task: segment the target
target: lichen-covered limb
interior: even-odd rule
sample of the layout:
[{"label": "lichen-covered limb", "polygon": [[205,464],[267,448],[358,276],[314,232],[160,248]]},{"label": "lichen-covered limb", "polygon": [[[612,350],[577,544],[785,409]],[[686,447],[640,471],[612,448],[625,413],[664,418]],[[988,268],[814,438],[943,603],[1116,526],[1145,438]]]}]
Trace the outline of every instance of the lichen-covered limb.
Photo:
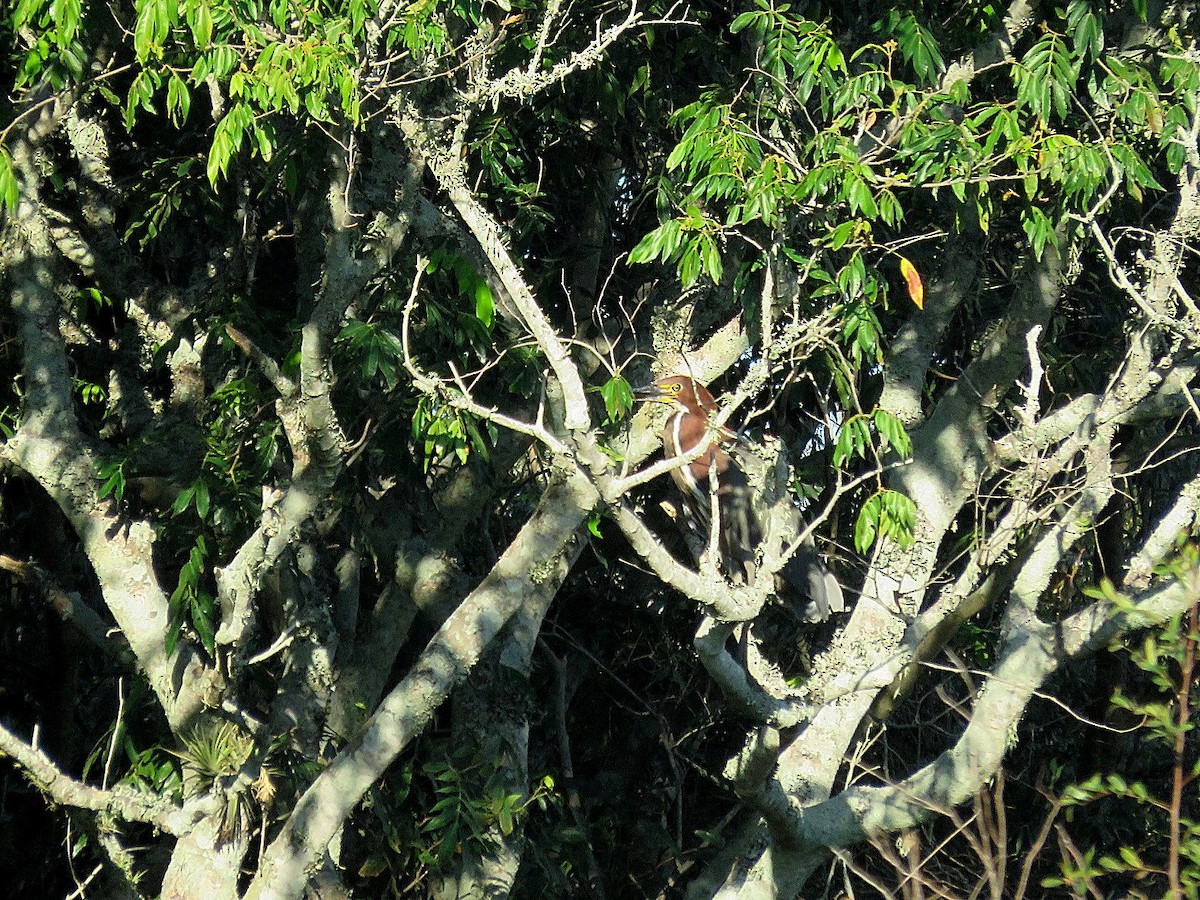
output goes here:
[{"label": "lichen-covered limb", "polygon": [[959,740],[930,764],[895,786],[849,788],[834,798],[803,811],[798,820],[800,833],[830,846],[849,846],[869,834],[905,829],[969,798],[996,773],[1030,699],[1062,664],[1103,647],[1122,634],[1166,620],[1185,611],[1197,601],[1196,582],[1200,572],[1150,587],[1131,598],[1127,606],[1099,600],[1057,625],[1026,622],[1012,634],[1001,651],[1000,658],[975,704],[971,720]]},{"label": "lichen-covered limb", "polygon": [[[295,390],[282,390],[278,410],[293,460],[292,480],[275,495],[265,497],[260,522],[229,563],[216,572],[222,622],[215,639],[239,657],[256,625],[253,604],[264,578],[276,565],[327,496],[344,466],[347,443],[331,399],[334,377],[332,360],[333,342],[351,305],[362,300],[369,282],[390,260],[393,253],[405,242],[415,209],[420,168],[383,153],[375,178],[392,177],[397,188],[396,209],[375,238],[363,239],[352,206],[350,163],[344,147],[331,140],[328,184],[326,190],[327,231],[321,244],[324,259],[323,276],[312,313],[301,331],[299,373]],[[255,349],[247,343],[248,354],[253,358]]]},{"label": "lichen-covered limb", "polygon": [[631,2],[624,18],[604,28],[601,22],[596,22],[596,35],[587,46],[564,56],[562,60],[548,69],[538,67],[537,62],[546,44],[545,36],[548,32],[553,15],[560,4],[551,4],[544,20],[544,25],[537,52],[528,68],[514,68],[498,78],[479,85],[477,91],[481,102],[494,103],[501,98],[513,98],[526,100],[564,81],[575,72],[591,68],[600,62],[609,48],[628,32],[647,24],[682,24],[687,21],[685,13],[678,13],[681,4],[674,5],[661,17],[649,20],[639,11],[637,2]]},{"label": "lichen-covered limb", "polygon": [[568,570],[576,537],[597,497],[589,482],[576,475],[552,483],[543,494],[536,511],[479,586],[467,596],[436,633],[404,679],[385,698],[356,739],[347,745],[304,793],[284,828],[269,846],[247,896],[253,900],[282,900],[297,895],[307,880],[306,870],[317,860],[360,798],[415,736],[419,735],[435,712],[476,663],[497,634],[520,608],[540,609],[551,602]]},{"label": "lichen-covered limb", "polygon": [[798,856],[788,849],[788,834],[781,831],[778,846],[768,838],[767,821],[779,832],[780,798],[785,797],[792,813],[828,801],[851,742],[880,692],[894,681],[912,657],[913,648],[904,643],[908,629],[931,588],[941,543],[989,467],[987,418],[1000,396],[1012,386],[1028,361],[1024,340],[1031,328],[1048,321],[1069,278],[1068,257],[1075,249],[1066,245],[1062,251],[1048,250],[1039,261],[1027,255],[1010,310],[968,367],[913,432],[912,462],[892,474],[891,485],[914,499],[918,505],[917,539],[905,550],[888,541],[880,544],[872,558],[859,600],[846,626],[835,636],[830,647],[814,660],[814,672],[796,702],[814,709],[810,719],[779,750],[777,770],[759,792],[765,820],[747,825],[725,865],[712,870],[730,873],[695,888],[693,896],[705,896],[707,888],[728,889],[730,896],[750,896],[768,884],[779,883],[781,895],[800,890],[809,871],[824,858],[820,852],[807,850]]},{"label": "lichen-covered limb", "polygon": [[150,824],[171,835],[185,834],[194,823],[213,810],[211,798],[178,806],[161,796],[123,786],[104,789],[93,787],[66,774],[41,750],[18,737],[5,726],[0,725],[0,754],[11,757],[37,787],[46,793],[58,805],[108,814],[126,821]]},{"label": "lichen-covered limb", "polygon": [[[769,817],[777,841],[765,845],[765,822],[742,834],[742,852],[756,857],[755,867],[725,882],[751,894],[759,866],[774,864],[780,897],[799,890],[812,872],[827,859],[830,847],[850,846],[872,835],[899,831],[924,821],[968,799],[996,774],[1030,700],[1061,665],[1099,650],[1126,633],[1158,623],[1183,612],[1200,600],[1200,571],[1192,570],[1146,587],[1118,602],[1098,600],[1059,623],[1043,623],[1032,617],[1020,593],[1014,593],[1005,614],[1005,637],[998,659],[975,702],[970,722],[958,740],[928,765],[894,785],[851,787],[822,802],[804,805],[791,798],[787,812],[779,808],[778,792],[765,791],[764,800],[774,799]],[[1200,494],[1199,475],[1191,481],[1135,554],[1138,559],[1156,556],[1164,549],[1163,532],[1194,523]],[[1023,581],[1039,581],[1045,569],[1044,561],[1034,553]],[[1060,556],[1053,534],[1043,543],[1042,557]],[[688,896],[711,896],[713,881],[707,881]],[[736,852],[726,860],[732,873]]]},{"label": "lichen-covered limb", "polygon": [[6,245],[2,260],[22,344],[25,393],[21,424],[1,452],[5,460],[34,479],[58,505],[82,541],[83,549],[96,573],[105,602],[121,628],[173,727],[179,728],[200,713],[216,682],[187,644],[181,642],[170,655],[165,651],[169,603],[153,566],[154,533],[149,524],[124,517],[113,501],[100,496],[96,471],[102,449],[82,432],[76,418],[68,356],[59,326],[63,310],[55,290],[58,257],[40,202],[39,179],[35,160],[38,142],[53,130],[66,107],[66,97],[56,103],[49,103],[12,142],[11,155],[21,186],[19,207],[6,226]]}]

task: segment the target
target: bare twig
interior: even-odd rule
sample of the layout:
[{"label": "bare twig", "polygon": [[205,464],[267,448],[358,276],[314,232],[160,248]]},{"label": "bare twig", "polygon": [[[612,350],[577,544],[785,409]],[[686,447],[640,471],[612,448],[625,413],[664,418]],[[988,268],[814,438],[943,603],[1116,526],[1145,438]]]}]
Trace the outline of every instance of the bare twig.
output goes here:
[{"label": "bare twig", "polygon": [[104,766],[102,781],[102,789],[107,790],[112,766],[115,756],[124,728],[125,695],[124,690],[124,675],[118,678],[117,690],[118,696],[118,708],[109,747]]},{"label": "bare twig", "polygon": [[410,320],[416,306],[425,260],[418,259],[410,294],[403,311],[401,335],[404,364],[416,387],[425,393],[454,408],[459,409],[512,431],[534,438],[553,452],[565,455],[569,453],[567,446],[539,422],[528,423],[502,413],[497,408],[484,406],[472,398],[469,387],[462,383],[462,378],[455,373],[458,391],[454,391],[443,382],[425,373],[419,366],[411,350],[410,333]]}]

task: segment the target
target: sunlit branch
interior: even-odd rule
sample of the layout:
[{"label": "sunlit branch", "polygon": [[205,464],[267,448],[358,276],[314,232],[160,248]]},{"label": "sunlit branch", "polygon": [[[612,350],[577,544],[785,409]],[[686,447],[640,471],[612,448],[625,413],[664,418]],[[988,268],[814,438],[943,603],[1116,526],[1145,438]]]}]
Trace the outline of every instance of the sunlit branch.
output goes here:
[{"label": "sunlit branch", "polygon": [[149,824],[173,835],[185,834],[191,824],[212,810],[217,801],[210,797],[204,802],[177,806],[162,796],[120,786],[105,790],[90,786],[67,775],[44,753],[35,746],[20,739],[5,726],[0,725],[0,754],[9,756],[23,769],[34,784],[61,806],[107,813],[124,820]]}]

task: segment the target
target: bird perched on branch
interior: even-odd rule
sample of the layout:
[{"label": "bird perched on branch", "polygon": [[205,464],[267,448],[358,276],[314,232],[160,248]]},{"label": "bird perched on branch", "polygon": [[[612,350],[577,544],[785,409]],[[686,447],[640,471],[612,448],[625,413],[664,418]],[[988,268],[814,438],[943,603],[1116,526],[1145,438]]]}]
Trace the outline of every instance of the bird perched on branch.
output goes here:
[{"label": "bird perched on branch", "polygon": [[[690,546],[699,558],[711,539],[714,482],[718,526],[717,545],[722,573],[736,584],[754,584],[759,549],[768,531],[763,475],[764,464],[735,432],[714,422],[720,408],[707,388],[690,376],[679,375],[661,379],[634,393],[643,400],[667,404],[673,411],[666,421],[661,435],[667,460],[694,457],[670,472],[683,497],[682,526]],[[806,621],[821,621],[844,609],[844,598],[838,581],[819,558],[811,538],[805,541],[779,573],[777,588],[782,598]],[[789,523],[791,533],[774,536],[789,544],[802,528],[798,511],[783,497],[783,515],[774,518]]]}]

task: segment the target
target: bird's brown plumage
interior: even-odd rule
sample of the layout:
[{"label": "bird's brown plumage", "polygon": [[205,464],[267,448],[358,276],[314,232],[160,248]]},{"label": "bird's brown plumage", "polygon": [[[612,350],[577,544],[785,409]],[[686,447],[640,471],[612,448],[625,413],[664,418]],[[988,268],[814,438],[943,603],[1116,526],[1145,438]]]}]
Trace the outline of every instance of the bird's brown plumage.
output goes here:
[{"label": "bird's brown plumage", "polygon": [[[661,379],[639,393],[642,398],[669,405],[673,411],[664,424],[662,435],[665,455],[670,460],[699,452],[699,456],[671,471],[672,478],[682,493],[687,527],[701,538],[699,544],[706,546],[711,527],[712,479],[715,469],[719,526],[718,545],[723,573],[736,584],[754,582],[757,550],[763,539],[761,513],[744,466],[739,462],[738,435],[726,428],[711,425],[720,408],[709,391],[690,376],[679,375]],[[822,620],[845,607],[840,586],[817,555],[811,541],[797,553],[781,572],[782,580],[805,594],[801,615],[808,620]]]}]

